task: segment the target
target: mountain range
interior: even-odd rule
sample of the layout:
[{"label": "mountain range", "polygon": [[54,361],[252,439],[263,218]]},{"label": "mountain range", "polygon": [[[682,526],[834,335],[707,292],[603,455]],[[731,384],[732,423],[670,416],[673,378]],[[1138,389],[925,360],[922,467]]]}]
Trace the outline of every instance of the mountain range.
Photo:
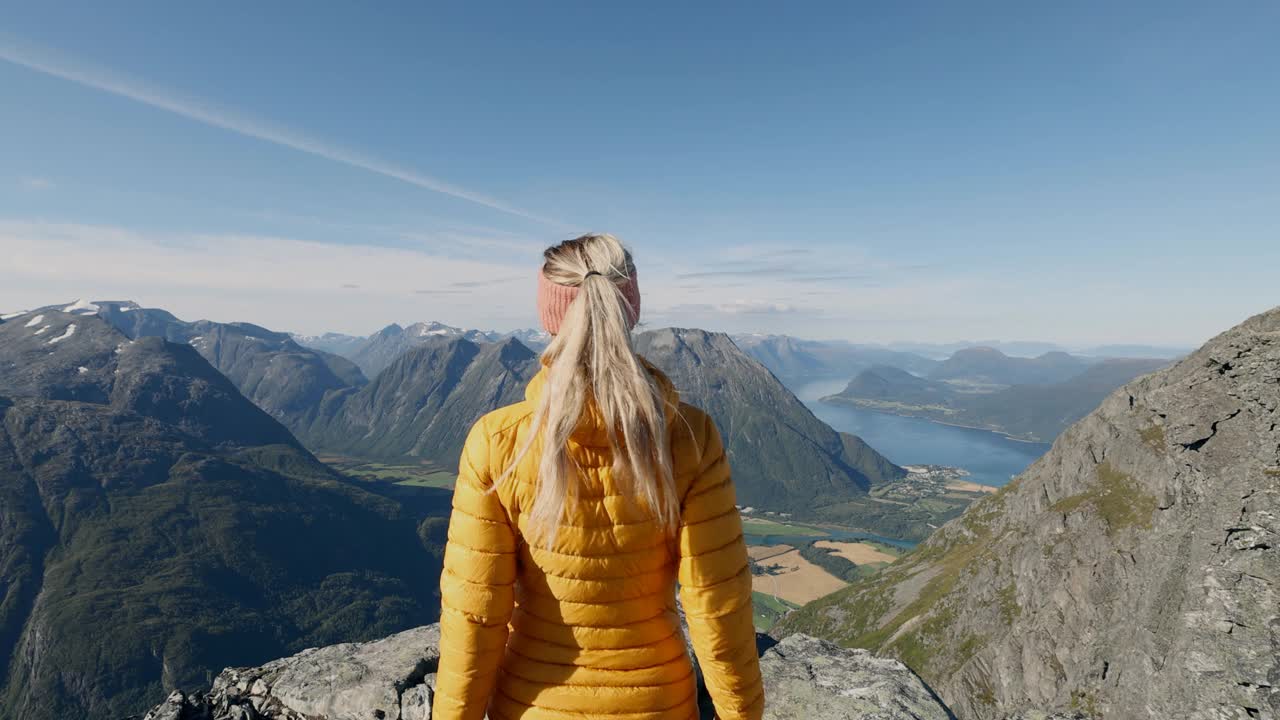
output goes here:
[{"label": "mountain range", "polygon": [[[57,718],[119,718],[148,705],[150,698],[176,685],[207,682],[219,669],[335,641],[375,637],[436,618],[440,548],[398,504],[345,480],[317,461],[281,424],[249,400],[190,344],[124,334],[96,310],[66,306],[24,314],[0,325],[0,717],[46,720]],[[153,314],[133,327],[156,332],[170,320]]]},{"label": "mountain range", "polygon": [[1280,307],[1225,332],[1172,367],[1133,381],[1108,395],[1098,408],[1061,435],[1048,454],[995,495],[974,505],[888,569],[790,614],[774,631],[780,636],[799,631],[898,656],[923,677],[961,718],[1002,718],[1035,708],[1094,718],[1263,718],[1280,716],[1280,405]]},{"label": "mountain range", "polygon": [[407,328],[394,323],[365,338],[334,333],[317,336],[292,336],[298,343],[304,346],[342,356],[354,362],[368,378],[373,378],[400,356],[411,349],[444,338],[461,338],[474,343],[492,343],[514,338],[533,350],[543,350],[549,341],[549,335],[542,331],[528,329],[505,333],[460,328],[433,321],[410,324]]},{"label": "mountain range", "polygon": [[[76,303],[35,310],[0,324],[0,697],[0,718],[118,718],[138,709],[167,687],[204,685],[220,667],[258,662],[315,645],[375,637],[435,619],[444,518],[400,501],[396,493],[344,477],[317,460],[307,448],[376,457],[423,458],[453,468],[467,429],[484,412],[519,399],[538,362],[532,351],[514,338],[481,343],[442,334],[399,355],[369,383],[351,362],[247,323],[190,322],[127,302]],[[763,367],[740,352],[727,335],[669,329],[638,335],[639,348],[675,379],[687,399],[708,408],[727,437],[742,502],[828,519],[858,522],[883,533],[917,537],[960,510],[969,500],[918,509],[871,501],[869,491],[892,485],[906,473],[853,436],[839,435],[819,421]]]},{"label": "mountain range", "polygon": [[[516,338],[474,341],[440,333],[397,354],[370,382],[354,363],[253,324],[188,322],[126,302],[78,302],[0,320],[0,717],[114,719],[150,706],[171,687],[205,687],[220,667],[249,665],[318,645],[373,638],[434,620],[444,521],[439,503],[408,504],[375,483],[349,479],[319,462],[310,450],[455,463],[462,433],[485,411],[518,398],[538,359]],[[1266,717],[1280,711],[1277,623],[1280,526],[1280,315],[1280,308],[1250,320],[1168,369],[1131,381],[1059,437],[1050,453],[1003,490],[960,514],[971,498],[947,495],[916,503],[885,495],[912,479],[865,444],[822,423],[765,367],[723,334],[667,328],[638,334],[636,346],[717,422],[728,448],[740,502],[916,539],[956,515],[898,564],[786,616],[776,633],[804,632],[898,656],[929,682],[961,718],[1003,718],[1042,708],[1097,717]],[[923,378],[900,369],[876,367],[859,392],[949,392],[977,399],[1074,383],[1097,391],[1134,368],[1093,361],[1062,382],[1046,369],[1071,363],[1056,356],[1034,367],[971,352],[966,369],[948,378]],[[980,394],[972,387],[1030,372],[1045,385],[1016,384]],[[447,501],[447,490],[423,489],[434,498]]]},{"label": "mountain range", "polygon": [[1010,358],[994,350],[960,351],[924,378],[894,367],[878,366],[859,373],[840,393],[822,398],[823,402],[852,405],[868,409],[1000,432],[1019,439],[1048,442],[1099,404],[1111,391],[1136,377],[1154,371],[1168,364],[1164,359],[1111,359],[1087,361],[1072,357]]},{"label": "mountain range", "polygon": [[732,336],[733,341],[746,353],[761,363],[791,388],[809,381],[836,378],[847,379],[870,367],[881,365],[896,367],[918,374],[926,374],[937,365],[937,361],[917,354],[843,342],[805,340],[784,335],[740,334]]},{"label": "mountain range", "polygon": [[49,306],[33,312],[58,312],[70,310],[78,315],[100,317],[131,339],[159,337],[173,343],[189,345],[220,372],[233,382],[244,396],[294,431],[311,422],[328,394],[367,383],[367,379],[354,363],[337,355],[301,346],[288,335],[245,322],[222,323],[206,320],[182,321],[163,309],[144,308],[131,301],[79,301],[67,306]]},{"label": "mountain range", "polygon": [[[950,501],[928,509],[886,505],[869,499],[868,490],[906,477],[906,473],[854,436],[839,434],[818,419],[765,368],[741,352],[727,335],[690,329],[663,329],[636,334],[636,349],[672,378],[684,399],[708,411],[722,431],[734,471],[736,489],[742,504],[865,527],[888,535],[918,539],[927,534],[928,528],[958,513],[971,498]],[[390,459],[410,457],[427,460],[442,468],[454,468],[469,426],[487,411],[522,399],[524,387],[540,366],[534,353],[514,338],[480,344],[459,336],[441,334],[399,355],[366,386],[330,395],[312,423],[298,428],[298,435],[311,448],[339,454]]]},{"label": "mountain range", "polygon": [[958,350],[927,373],[929,379],[977,385],[1004,386],[1061,382],[1082,372],[1094,361],[1058,351],[1049,352],[1033,357],[1019,357],[1007,355],[995,348],[979,346]]},{"label": "mountain range", "polygon": [[437,335],[396,356],[369,384],[331,396],[312,422],[298,433],[310,446],[324,451],[363,457],[395,459],[408,456],[425,459],[450,470],[455,469],[468,431],[474,422],[492,409],[523,400],[525,386],[538,368],[537,356],[514,337],[480,344],[456,335]]},{"label": "mountain range", "polygon": [[1190,353],[1195,348],[1169,345],[1157,345],[1126,343],[1120,344],[1085,345],[1070,347],[1056,343],[1037,341],[1014,341],[980,340],[945,343],[897,342],[874,346],[897,351],[913,353],[937,360],[944,360],[960,350],[975,347],[984,347],[996,349],[1007,355],[1030,358],[1053,352],[1065,352],[1080,356],[1095,358],[1118,357],[1140,357],[1172,360]]},{"label": "mountain range", "polygon": [[[351,357],[373,358],[367,349],[403,347],[369,382],[350,360],[299,344],[290,336],[246,323],[185,322],[162,310],[142,308],[131,302],[77,303],[80,312],[103,318],[131,337],[154,335],[189,345],[229,378],[244,395],[281,422],[312,451],[356,457],[426,460],[444,470],[453,470],[468,428],[485,412],[523,398],[523,388],[538,366],[534,352],[513,336],[497,338],[424,323],[415,330],[386,331],[387,343],[366,344]],[[882,534],[914,540],[961,511],[974,497],[962,494],[922,503],[886,503],[870,497],[869,490],[906,478],[906,473],[855,436],[838,433],[814,416],[768,369],[742,352],[728,335],[689,329],[666,329],[638,333],[636,348],[672,377],[686,400],[707,410],[721,427],[733,466],[740,501],[747,505],[860,527]],[[407,335],[415,340],[400,346],[390,341]]]}]

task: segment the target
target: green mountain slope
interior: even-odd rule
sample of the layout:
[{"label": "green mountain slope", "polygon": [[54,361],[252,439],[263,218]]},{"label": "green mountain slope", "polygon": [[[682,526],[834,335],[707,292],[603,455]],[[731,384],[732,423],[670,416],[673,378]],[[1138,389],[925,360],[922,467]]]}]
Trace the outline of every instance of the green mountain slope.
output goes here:
[{"label": "green mountain slope", "polygon": [[535,354],[516,339],[480,344],[458,337],[438,337],[423,342],[397,357],[365,387],[333,396],[317,415],[317,420],[302,430],[302,437],[310,446],[328,451],[360,456],[390,458],[409,456],[432,460],[444,468],[455,469],[467,433],[474,422],[492,409],[523,400],[525,386],[539,366]]},{"label": "green mountain slope", "polygon": [[419,540],[417,524],[398,504],[349,484],[315,461],[280,424],[256,407],[192,348],[155,337],[132,340],[96,316],[43,311],[0,325],[0,679],[0,718],[118,718],[143,710],[172,686],[200,686],[224,666],[251,664],[317,644],[374,637],[435,619],[438,551]]}]

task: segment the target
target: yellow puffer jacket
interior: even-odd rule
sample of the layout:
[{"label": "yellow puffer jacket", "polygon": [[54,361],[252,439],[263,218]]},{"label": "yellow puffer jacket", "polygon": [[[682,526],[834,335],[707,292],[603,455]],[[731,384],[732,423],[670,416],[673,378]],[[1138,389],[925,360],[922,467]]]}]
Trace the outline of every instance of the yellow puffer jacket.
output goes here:
[{"label": "yellow puffer jacket", "polygon": [[531,452],[495,491],[494,484],[524,445],[533,411],[545,383],[545,369],[529,383],[525,401],[487,414],[471,430],[461,458],[442,576],[441,653],[433,710],[433,720],[480,720],[488,709],[490,720],[697,720],[695,683],[674,603],[677,578],[692,642],[721,720],[760,719],[764,702],[756,652],[747,554],[722,441],[708,415],[680,401],[668,378],[649,366],[665,395],[676,479],[683,503],[678,543],[670,543],[634,501],[619,495],[610,473],[611,457],[605,430],[590,402],[569,444],[571,456],[582,467],[582,496],[549,547],[526,539],[525,531],[536,485],[537,452]]}]

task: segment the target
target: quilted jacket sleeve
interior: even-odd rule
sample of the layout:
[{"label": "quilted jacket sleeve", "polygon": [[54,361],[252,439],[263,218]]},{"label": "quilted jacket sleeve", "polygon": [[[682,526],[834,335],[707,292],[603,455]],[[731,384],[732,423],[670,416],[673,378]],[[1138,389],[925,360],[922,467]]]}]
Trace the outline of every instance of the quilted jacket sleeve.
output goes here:
[{"label": "quilted jacket sleeve", "polygon": [[455,490],[441,582],[441,625],[440,656],[432,715],[436,720],[482,720],[495,688],[499,664],[505,651],[509,623],[513,610],[516,573],[515,534],[496,492],[491,492],[493,478],[489,468],[489,442],[481,422],[472,428],[463,450]]},{"label": "quilted jacket sleeve", "polygon": [[691,641],[720,720],[758,720],[763,715],[764,699],[755,641],[751,592],[751,576],[740,516],[736,508],[734,491],[722,441],[713,422],[704,416],[699,471],[684,500],[679,538],[681,599],[687,617]]}]

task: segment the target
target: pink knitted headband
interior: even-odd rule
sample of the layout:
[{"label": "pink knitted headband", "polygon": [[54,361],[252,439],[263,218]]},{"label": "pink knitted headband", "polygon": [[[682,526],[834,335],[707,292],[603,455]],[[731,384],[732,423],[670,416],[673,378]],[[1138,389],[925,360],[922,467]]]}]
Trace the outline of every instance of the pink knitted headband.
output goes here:
[{"label": "pink knitted headband", "polygon": [[[538,275],[538,309],[542,326],[548,332],[554,335],[558,333],[563,318],[570,305],[578,297],[579,287],[563,285],[553,282],[539,268]],[[629,326],[633,328],[639,319],[640,305],[640,296],[635,270],[623,283],[615,283],[622,294],[627,306]]]}]

